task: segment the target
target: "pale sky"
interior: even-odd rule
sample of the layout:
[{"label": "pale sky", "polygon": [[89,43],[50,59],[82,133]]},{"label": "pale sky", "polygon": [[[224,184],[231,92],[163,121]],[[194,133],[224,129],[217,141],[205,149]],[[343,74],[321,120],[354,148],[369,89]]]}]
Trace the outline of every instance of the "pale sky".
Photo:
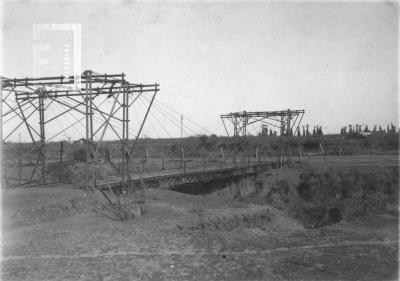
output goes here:
[{"label": "pale sky", "polygon": [[[261,1],[191,2],[92,1],[52,2],[23,0],[3,3],[2,12],[2,75],[9,77],[31,77],[33,69],[33,23],[79,23],[82,28],[82,70],[89,69],[103,73],[126,73],[129,81],[137,83],[159,83],[162,89],[155,100],[171,107],[216,134],[223,135],[224,130],[218,115],[238,111],[262,111],[290,109],[306,109],[303,124],[322,125],[326,132],[338,132],[343,125],[352,124],[386,125],[391,122],[398,124],[398,5],[387,2],[333,2],[329,3],[300,1],[274,2]],[[43,70],[45,75],[62,75],[62,65],[52,63]],[[150,124],[145,127],[145,135],[156,137],[166,137],[163,131]],[[160,119],[172,136],[179,136],[179,129],[169,124],[161,115]],[[200,127],[193,127],[196,132]]]}]

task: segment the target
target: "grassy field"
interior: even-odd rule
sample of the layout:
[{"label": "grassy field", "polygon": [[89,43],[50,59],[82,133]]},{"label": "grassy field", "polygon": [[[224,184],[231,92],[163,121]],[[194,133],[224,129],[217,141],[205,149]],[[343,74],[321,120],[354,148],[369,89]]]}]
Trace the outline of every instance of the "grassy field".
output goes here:
[{"label": "grassy field", "polygon": [[[72,184],[57,187],[28,189],[18,188],[3,190],[2,269],[2,280],[398,280],[398,160],[397,156],[351,156],[343,157],[329,156],[309,159],[302,163],[293,160],[292,166],[271,171],[228,185],[224,188],[208,194],[194,195],[164,190],[147,190],[146,212],[143,216],[124,222],[114,221],[92,211],[92,206],[97,196],[85,193]],[[326,208],[324,216],[315,216],[320,202],[329,207],[338,205],[342,216],[338,222],[331,222]],[[308,192],[299,192],[299,186],[305,182],[309,185]],[[354,212],[361,206],[361,212]]]}]

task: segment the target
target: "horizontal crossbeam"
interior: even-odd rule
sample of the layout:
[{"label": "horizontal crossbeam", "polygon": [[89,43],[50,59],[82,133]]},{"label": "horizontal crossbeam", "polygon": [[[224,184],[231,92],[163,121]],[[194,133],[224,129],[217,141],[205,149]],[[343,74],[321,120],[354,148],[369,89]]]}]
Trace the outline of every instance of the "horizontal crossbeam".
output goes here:
[{"label": "horizontal crossbeam", "polygon": [[249,117],[253,118],[254,117],[266,117],[264,118],[283,116],[292,116],[305,113],[305,110],[283,110],[281,111],[275,111],[255,112],[248,112],[244,111],[242,112],[238,112],[220,115],[221,118],[225,118],[240,117],[240,118]]}]

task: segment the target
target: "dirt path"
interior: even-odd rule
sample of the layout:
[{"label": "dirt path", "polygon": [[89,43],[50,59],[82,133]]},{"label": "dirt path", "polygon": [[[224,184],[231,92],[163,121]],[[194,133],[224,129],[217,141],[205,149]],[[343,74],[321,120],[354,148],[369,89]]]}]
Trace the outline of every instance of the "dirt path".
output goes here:
[{"label": "dirt path", "polygon": [[356,246],[369,246],[392,245],[397,245],[399,241],[394,240],[390,241],[354,241],[342,243],[333,243],[314,245],[307,245],[295,247],[282,247],[273,249],[254,251],[256,250],[246,250],[242,252],[224,251],[186,251],[158,251],[155,253],[146,253],[138,251],[123,252],[107,253],[91,254],[69,255],[56,255],[22,256],[6,256],[2,258],[3,263],[9,260],[40,259],[62,259],[67,258],[71,259],[88,258],[108,257],[117,256],[133,255],[148,256],[158,256],[181,255],[179,256],[187,255],[191,256],[210,255],[226,255],[233,256],[246,255],[269,254],[276,252],[307,250],[322,248]]}]

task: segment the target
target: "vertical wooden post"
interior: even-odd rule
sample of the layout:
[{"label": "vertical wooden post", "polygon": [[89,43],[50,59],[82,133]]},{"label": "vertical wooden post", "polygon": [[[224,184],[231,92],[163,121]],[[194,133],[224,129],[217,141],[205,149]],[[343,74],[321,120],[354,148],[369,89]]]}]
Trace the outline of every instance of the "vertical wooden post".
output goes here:
[{"label": "vertical wooden post", "polygon": [[277,152],[278,167],[280,168],[281,166],[281,150],[282,148],[280,144],[279,146],[279,150]]},{"label": "vertical wooden post", "polygon": [[[126,122],[127,118],[126,113],[126,108],[127,104],[125,103],[126,99],[125,100],[126,93],[124,84],[124,80],[122,80],[121,86],[123,87],[122,98],[122,105],[121,103],[122,111],[122,133],[121,154],[121,171],[122,187],[122,191],[126,190],[127,184],[126,177],[126,159],[127,161],[126,152],[127,139],[126,136]],[[143,164],[144,162],[142,160],[142,172],[143,170]]]},{"label": "vertical wooden post", "polygon": [[321,151],[322,154],[325,154],[325,152],[323,148],[321,143],[319,143],[319,147]]},{"label": "vertical wooden post", "polygon": [[[18,182],[20,186],[22,182],[22,158],[20,155],[18,161],[19,172],[18,175],[19,173]],[[22,155],[22,147],[20,139],[20,133],[19,136],[19,150]]]},{"label": "vertical wooden post", "polygon": [[257,145],[256,150],[256,159],[259,159],[256,161],[260,162],[260,156],[259,152],[259,148]]},{"label": "vertical wooden post", "polygon": [[63,141],[61,141],[60,144],[60,149],[59,153],[60,151],[59,164],[59,172],[58,170],[59,174],[58,172],[59,176],[58,174],[59,178],[59,181],[61,181],[61,176],[62,166],[63,150]]},{"label": "vertical wooden post", "polygon": [[44,102],[45,94],[43,89],[42,89],[39,96],[39,104],[38,108],[39,114],[40,136],[41,150],[40,155],[41,153],[42,167],[42,184],[46,183],[46,165],[45,144],[45,128],[44,113],[45,109],[44,106]]},{"label": "vertical wooden post", "polygon": [[220,170],[222,168],[222,164],[225,160],[225,157],[223,147],[220,148],[221,153],[220,166]]},{"label": "vertical wooden post", "polygon": [[92,84],[92,80],[91,73],[89,73],[89,79],[88,83],[89,89],[89,107],[90,105],[89,116],[90,127],[89,136],[90,142],[88,148],[89,146],[89,153],[91,168],[92,173],[91,174],[91,182],[92,180],[91,187],[94,188],[95,186],[95,163],[94,165],[95,160],[94,158],[95,156],[92,150],[93,148],[93,138],[94,134],[93,119],[93,114],[94,116],[93,109],[93,99]]},{"label": "vertical wooden post", "polygon": [[166,169],[165,168],[165,164],[164,149],[164,144],[162,147],[162,170]]},{"label": "vertical wooden post", "polygon": [[86,192],[88,192],[89,186],[89,140],[89,133],[90,127],[89,129],[90,124],[89,119],[89,100],[88,77],[86,73],[85,76],[85,111],[86,137],[85,142],[86,148],[85,175],[86,185],[85,183]]},{"label": "vertical wooden post", "polygon": [[182,145],[181,150],[181,155],[180,168],[183,168],[183,165],[185,161],[184,159],[185,157],[184,153],[184,149]]},{"label": "vertical wooden post", "polygon": [[18,170],[19,168],[18,177],[18,184],[21,185],[22,183],[22,157],[20,156],[18,160],[18,168],[19,166]]},{"label": "vertical wooden post", "polygon": [[181,128],[180,126],[181,132],[180,131],[181,135],[182,136],[180,136],[182,140],[183,136],[183,115],[181,115]]},{"label": "vertical wooden post", "polygon": [[298,145],[299,157],[300,162],[302,158],[302,153],[300,145]]}]

